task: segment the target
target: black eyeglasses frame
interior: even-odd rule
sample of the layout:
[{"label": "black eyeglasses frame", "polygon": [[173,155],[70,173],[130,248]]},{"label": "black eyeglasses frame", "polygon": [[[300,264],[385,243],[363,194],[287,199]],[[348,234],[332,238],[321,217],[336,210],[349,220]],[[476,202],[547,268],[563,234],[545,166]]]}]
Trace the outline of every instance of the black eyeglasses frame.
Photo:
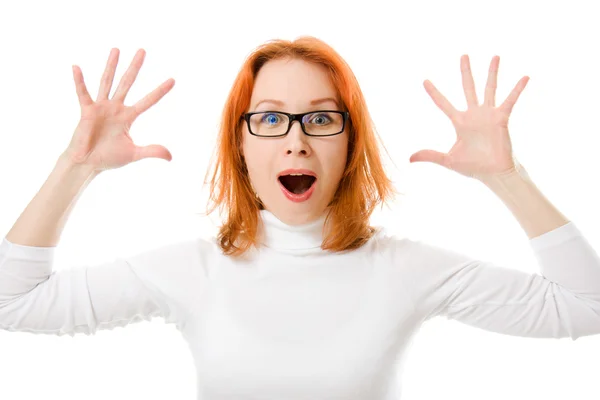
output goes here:
[{"label": "black eyeglasses frame", "polygon": [[[349,119],[350,114],[346,111],[332,110],[317,110],[296,114],[279,111],[261,111],[245,113],[239,118],[246,121],[249,133],[254,136],[266,138],[273,138],[282,137],[288,134],[294,121],[298,121],[304,134],[313,137],[326,137],[338,135],[342,133],[346,127],[346,123]],[[342,115],[343,119],[342,127],[340,131],[332,134],[322,135],[316,135],[308,133],[307,134],[302,118],[306,115],[321,112],[334,112]],[[277,135],[261,135],[253,133],[250,126],[250,116],[257,114],[262,114],[265,113],[276,113],[288,116],[289,122],[287,130],[283,134]]]}]

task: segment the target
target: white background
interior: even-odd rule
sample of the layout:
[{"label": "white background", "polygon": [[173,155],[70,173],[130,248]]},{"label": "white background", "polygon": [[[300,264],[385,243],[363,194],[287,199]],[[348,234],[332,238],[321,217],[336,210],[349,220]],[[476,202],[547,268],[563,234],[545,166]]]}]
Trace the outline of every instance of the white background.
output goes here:
[{"label": "white background", "polygon": [[[455,139],[453,125],[427,94],[421,83],[428,78],[460,111],[466,107],[459,66],[460,55],[468,53],[480,102],[492,56],[501,56],[496,104],[500,105],[522,76],[532,78],[514,107],[509,126],[516,156],[545,195],[577,226],[596,249],[600,249],[600,194],[597,189],[600,89],[597,39],[600,35],[593,2],[482,1],[344,2],[312,1],[185,2],[181,1],[39,1],[3,2],[0,8],[0,35],[2,39],[0,109],[0,230],[4,236],[45,180],[60,153],[67,146],[80,114],[70,65],[79,65],[94,100],[111,47],[121,50],[113,91],[138,48],[145,48],[147,57],[125,103],[131,105],[172,76],[176,81],[173,90],[134,123],[131,134],[138,145],[161,143],[173,153],[172,162],[151,158],[102,174],[85,190],[64,231],[55,257],[55,270],[94,264],[169,242],[216,231],[217,219],[202,217],[208,192],[202,184],[214,145],[221,108],[243,60],[254,47],[272,38],[292,39],[307,34],[326,40],[348,61],[360,83],[378,130],[389,153],[387,164],[401,196],[387,208],[375,212],[372,223],[385,225],[390,231],[425,240],[527,272],[539,271],[524,232],[505,206],[482,184],[430,163],[408,164],[409,155],[423,148],[448,151]],[[15,400],[39,398],[88,399],[195,399],[195,370],[186,344],[175,327],[157,319],[89,336],[59,337],[0,331],[0,398]],[[495,334],[437,317],[423,325],[409,353],[403,377],[403,399],[598,399],[597,363],[600,352],[600,336],[571,339],[528,339]]]}]

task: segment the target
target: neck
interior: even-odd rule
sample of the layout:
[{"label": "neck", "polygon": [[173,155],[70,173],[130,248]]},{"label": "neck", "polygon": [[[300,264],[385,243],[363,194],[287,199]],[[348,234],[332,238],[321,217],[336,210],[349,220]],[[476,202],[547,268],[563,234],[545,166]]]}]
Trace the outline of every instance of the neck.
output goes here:
[{"label": "neck", "polygon": [[290,225],[283,222],[268,210],[260,210],[260,216],[262,221],[261,238],[261,243],[265,246],[272,249],[286,251],[320,250],[325,234],[325,219],[327,214],[325,213],[316,220],[308,223],[297,225]]}]

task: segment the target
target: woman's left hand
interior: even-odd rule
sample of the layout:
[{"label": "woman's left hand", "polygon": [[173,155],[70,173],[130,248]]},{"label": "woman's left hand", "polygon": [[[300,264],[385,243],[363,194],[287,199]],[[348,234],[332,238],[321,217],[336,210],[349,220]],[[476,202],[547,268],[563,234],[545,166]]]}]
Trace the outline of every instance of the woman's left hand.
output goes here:
[{"label": "woman's left hand", "polygon": [[479,179],[501,175],[513,171],[516,167],[516,161],[513,155],[511,142],[508,130],[508,120],[514,105],[529,80],[527,76],[523,77],[517,84],[501,106],[495,107],[495,100],[499,56],[494,56],[490,65],[484,103],[479,106],[468,56],[464,54],[461,58],[461,69],[463,86],[467,101],[468,109],[462,112],[455,109],[430,81],[424,80],[424,87],[437,106],[449,117],[456,131],[457,139],[455,143],[448,153],[442,153],[432,150],[422,150],[415,153],[410,157],[410,162],[432,162],[457,172],[468,177]]}]

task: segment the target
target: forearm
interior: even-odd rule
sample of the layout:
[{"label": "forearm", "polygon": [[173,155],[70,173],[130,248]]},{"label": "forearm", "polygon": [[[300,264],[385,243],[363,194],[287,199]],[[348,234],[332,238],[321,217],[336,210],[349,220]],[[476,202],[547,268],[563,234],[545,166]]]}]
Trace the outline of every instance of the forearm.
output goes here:
[{"label": "forearm", "polygon": [[478,179],[483,183],[497,195],[509,209],[515,217],[530,239],[541,235],[566,224],[570,221],[555,208],[552,204],[541,192],[533,182],[523,167],[517,163],[517,168],[511,172],[504,175]]},{"label": "forearm", "polygon": [[71,162],[61,153],[53,170],[41,188],[24,210],[6,236],[7,240],[15,244],[39,247],[53,247],[58,244],[60,237],[70,213],[84,189],[98,173],[84,165],[76,165]]}]

